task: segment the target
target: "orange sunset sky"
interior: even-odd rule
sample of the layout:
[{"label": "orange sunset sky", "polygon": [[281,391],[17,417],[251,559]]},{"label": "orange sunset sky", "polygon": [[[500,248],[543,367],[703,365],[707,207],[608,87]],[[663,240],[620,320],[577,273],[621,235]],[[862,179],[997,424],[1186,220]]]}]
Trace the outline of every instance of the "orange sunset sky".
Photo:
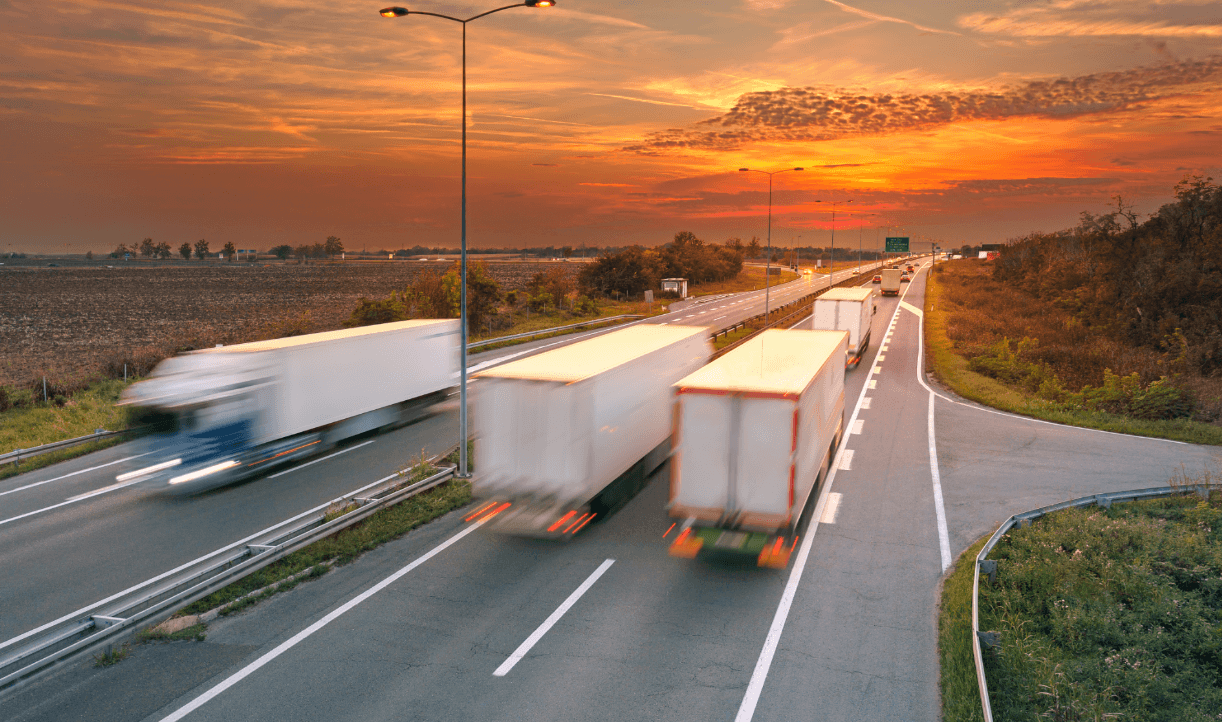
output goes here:
[{"label": "orange sunset sky", "polygon": [[[1167,0],[937,0],[692,0],[626,1],[560,0],[554,9],[515,8],[469,24],[469,241],[472,247],[659,244],[687,229],[710,241],[766,235],[767,177],[735,170],[805,165],[806,172],[777,175],[773,204],[773,244],[827,246],[831,221],[826,202],[853,199],[848,213],[837,212],[837,246],[889,233],[984,244],[1072,226],[1081,211],[1102,212],[1117,193],[1148,215],[1170,199],[1174,184],[1188,174],[1222,176],[1222,3]],[[97,253],[147,236],[174,244],[199,239],[262,250],[341,237],[349,250],[458,245],[461,26],[426,16],[382,19],[382,0],[144,2],[140,0],[0,1],[0,251]],[[469,17],[500,3],[428,0],[407,8]]]}]

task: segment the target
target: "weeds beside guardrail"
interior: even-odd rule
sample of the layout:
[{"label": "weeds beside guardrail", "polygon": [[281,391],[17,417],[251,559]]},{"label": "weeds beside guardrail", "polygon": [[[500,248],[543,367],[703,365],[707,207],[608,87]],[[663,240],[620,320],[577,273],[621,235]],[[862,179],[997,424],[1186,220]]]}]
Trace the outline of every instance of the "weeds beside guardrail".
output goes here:
[{"label": "weeds beside guardrail", "polygon": [[137,431],[137,429],[130,429],[115,431],[109,431],[102,429],[98,429],[92,434],[45,444],[27,449],[19,449],[0,455],[0,464],[11,462],[15,465],[19,465],[22,458],[31,458],[39,455],[121,434]]},{"label": "weeds beside guardrail", "polygon": [[992,704],[990,699],[984,667],[982,641],[991,646],[1001,645],[997,632],[981,632],[979,628],[979,582],[981,573],[989,574],[992,579],[996,574],[996,561],[986,560],[987,556],[1010,529],[1028,527],[1032,521],[1051,513],[1071,508],[1097,505],[1105,509],[1115,503],[1195,493],[1208,499],[1211,488],[1217,486],[1208,482],[1202,483],[1189,483],[1127,491],[1094,494],[1012,515],[990,537],[975,557],[971,605],[971,622],[972,650],[977,680],[985,722],[993,722]]},{"label": "weeds beside guardrail", "polygon": [[592,325],[619,321],[629,319],[639,319],[645,316],[640,314],[625,314],[615,316],[591,319],[567,325],[536,330],[513,335],[482,340],[468,343],[468,352],[479,347],[532,338],[538,336],[548,335]]},{"label": "weeds beside guardrail", "polygon": [[[179,610],[301,549],[364,520],[380,510],[444,483],[453,477],[456,469],[452,465],[413,483],[398,473],[338,498],[314,511],[280,523],[259,537],[218,550],[173,573],[156,577],[121,594],[82,610],[80,617],[66,617],[0,644],[0,649],[26,643],[0,660],[0,698],[59,667],[66,662],[100,648],[113,651],[114,645],[142,628],[163,620]],[[340,516],[328,518],[335,508],[349,510]]]}]

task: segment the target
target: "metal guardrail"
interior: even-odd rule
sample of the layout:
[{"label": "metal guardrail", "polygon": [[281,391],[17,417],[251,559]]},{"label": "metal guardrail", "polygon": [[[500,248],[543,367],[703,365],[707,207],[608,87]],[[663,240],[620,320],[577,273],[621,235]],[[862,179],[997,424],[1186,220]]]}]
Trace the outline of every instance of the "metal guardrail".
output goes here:
[{"label": "metal guardrail", "polygon": [[[1159,487],[1127,491],[1102,493],[1078,498],[1013,515],[1001,524],[978,553],[975,560],[972,599],[971,626],[974,661],[985,722],[994,722],[983,663],[983,654],[981,644],[982,635],[996,633],[988,632],[983,633],[979,630],[978,607],[979,579],[988,554],[1006,533],[1015,526],[1022,528],[1030,525],[1031,521],[1047,514],[1070,508],[1098,505],[1102,508],[1109,508],[1113,503],[1194,493],[1208,497],[1210,486],[1206,484],[1195,484],[1176,487]],[[993,577],[997,571],[994,560],[983,572]]]},{"label": "metal guardrail", "polygon": [[468,343],[468,351],[483,346],[510,341],[534,337],[586,326],[628,319],[638,319],[646,317],[640,314],[625,314],[616,316],[593,319],[563,326],[554,327],[502,337]]},{"label": "metal guardrail", "polygon": [[26,449],[19,449],[0,455],[0,463],[7,463],[11,460],[15,464],[19,465],[21,458],[28,458],[65,448],[120,434],[129,433],[136,430],[131,429],[116,431],[109,431],[102,429],[97,429],[94,433],[71,439],[63,440]]},{"label": "metal guardrail", "polygon": [[[337,498],[316,514],[287,529],[276,529],[226,553],[208,555],[200,564],[163,580],[157,586],[137,585],[128,595],[92,609],[90,614],[53,625],[35,635],[22,647],[0,659],[0,698],[57,668],[65,662],[103,646],[110,646],[136,632],[137,628],[160,622],[178,610],[310,544],[363,520],[377,511],[443,483],[455,474],[452,466],[417,482],[404,486],[401,478],[390,477],[378,487],[361,489]],[[357,508],[330,521],[326,520],[327,508],[345,508],[356,503]]]}]

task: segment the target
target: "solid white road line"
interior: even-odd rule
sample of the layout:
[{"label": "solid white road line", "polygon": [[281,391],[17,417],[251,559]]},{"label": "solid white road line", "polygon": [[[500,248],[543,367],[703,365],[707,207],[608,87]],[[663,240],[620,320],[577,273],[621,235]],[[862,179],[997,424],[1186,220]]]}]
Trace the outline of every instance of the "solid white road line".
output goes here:
[{"label": "solid white road line", "polygon": [[[752,718],[781,638],[782,633],[816,535],[818,523],[827,507],[829,495],[837,474],[841,459],[845,451],[845,438],[843,438],[812,515],[812,522],[795,558],[791,571],[743,699],[734,722],[749,722]],[[872,370],[860,394],[849,422],[850,428],[856,422],[867,390],[874,381]],[[893,313],[893,321],[899,310],[898,305]]]},{"label": "solid white road line", "polygon": [[330,623],[360,604],[480,527],[482,520],[467,527],[444,542],[330,613],[257,659],[162,720],[162,722],[175,722],[182,719],[191,713]]},{"label": "solid white road line", "polygon": [[941,558],[941,568],[944,573],[951,565],[951,553],[949,545],[948,532],[942,492],[936,446],[934,418],[935,397],[931,392],[928,403],[928,440],[931,474],[933,489]]},{"label": "solid white road line", "polygon": [[376,438],[364,442],[328,455],[282,471],[268,476],[267,479],[275,478],[329,459],[375,442]]},{"label": "solid white road line", "polygon": [[54,478],[36,482],[0,493],[1,496],[13,493],[74,476],[128,461],[146,455],[152,452],[144,452],[146,453],[127,457],[103,464],[73,472]]},{"label": "solid white road line", "polygon": [[606,559],[526,640],[493,672],[493,676],[505,676],[579,599],[583,596],[614,562],[614,559]]},{"label": "solid white road line", "polygon": [[[13,645],[29,637],[70,619],[77,618],[84,614],[133,592],[156,583],[179,572],[236,548],[277,529],[294,523],[310,515],[323,510],[340,500],[333,499],[250,535],[214,551],[187,562],[161,574],[59,618],[8,640],[0,642],[0,650]],[[399,475],[397,472],[349,492],[348,496],[352,496],[373,488]]]}]

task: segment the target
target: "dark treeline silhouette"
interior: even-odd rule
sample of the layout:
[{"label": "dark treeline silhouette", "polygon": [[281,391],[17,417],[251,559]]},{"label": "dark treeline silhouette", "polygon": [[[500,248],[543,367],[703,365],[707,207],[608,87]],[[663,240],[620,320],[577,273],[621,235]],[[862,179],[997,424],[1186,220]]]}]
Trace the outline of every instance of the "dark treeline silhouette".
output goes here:
[{"label": "dark treeline silhouette", "polygon": [[1165,205],[1143,222],[1118,195],[1113,212],[1097,216],[1084,212],[1077,228],[1049,234],[1035,234],[1012,241],[1002,249],[993,273],[996,280],[1052,301],[1085,325],[1097,328],[1121,342],[1168,352],[1194,371],[1208,376],[1222,372],[1222,190],[1209,179],[1191,175],[1175,186],[1176,201]]},{"label": "dark treeline silhouette", "polygon": [[657,248],[631,246],[619,251],[603,251],[594,262],[583,267],[578,277],[578,285],[584,293],[602,296],[632,296],[648,289],[658,289],[662,278],[686,278],[693,284],[730,279],[741,273],[746,248],[740,239],[732,238],[722,245],[707,243],[690,232],[684,231],[676,234],[672,242]]}]

